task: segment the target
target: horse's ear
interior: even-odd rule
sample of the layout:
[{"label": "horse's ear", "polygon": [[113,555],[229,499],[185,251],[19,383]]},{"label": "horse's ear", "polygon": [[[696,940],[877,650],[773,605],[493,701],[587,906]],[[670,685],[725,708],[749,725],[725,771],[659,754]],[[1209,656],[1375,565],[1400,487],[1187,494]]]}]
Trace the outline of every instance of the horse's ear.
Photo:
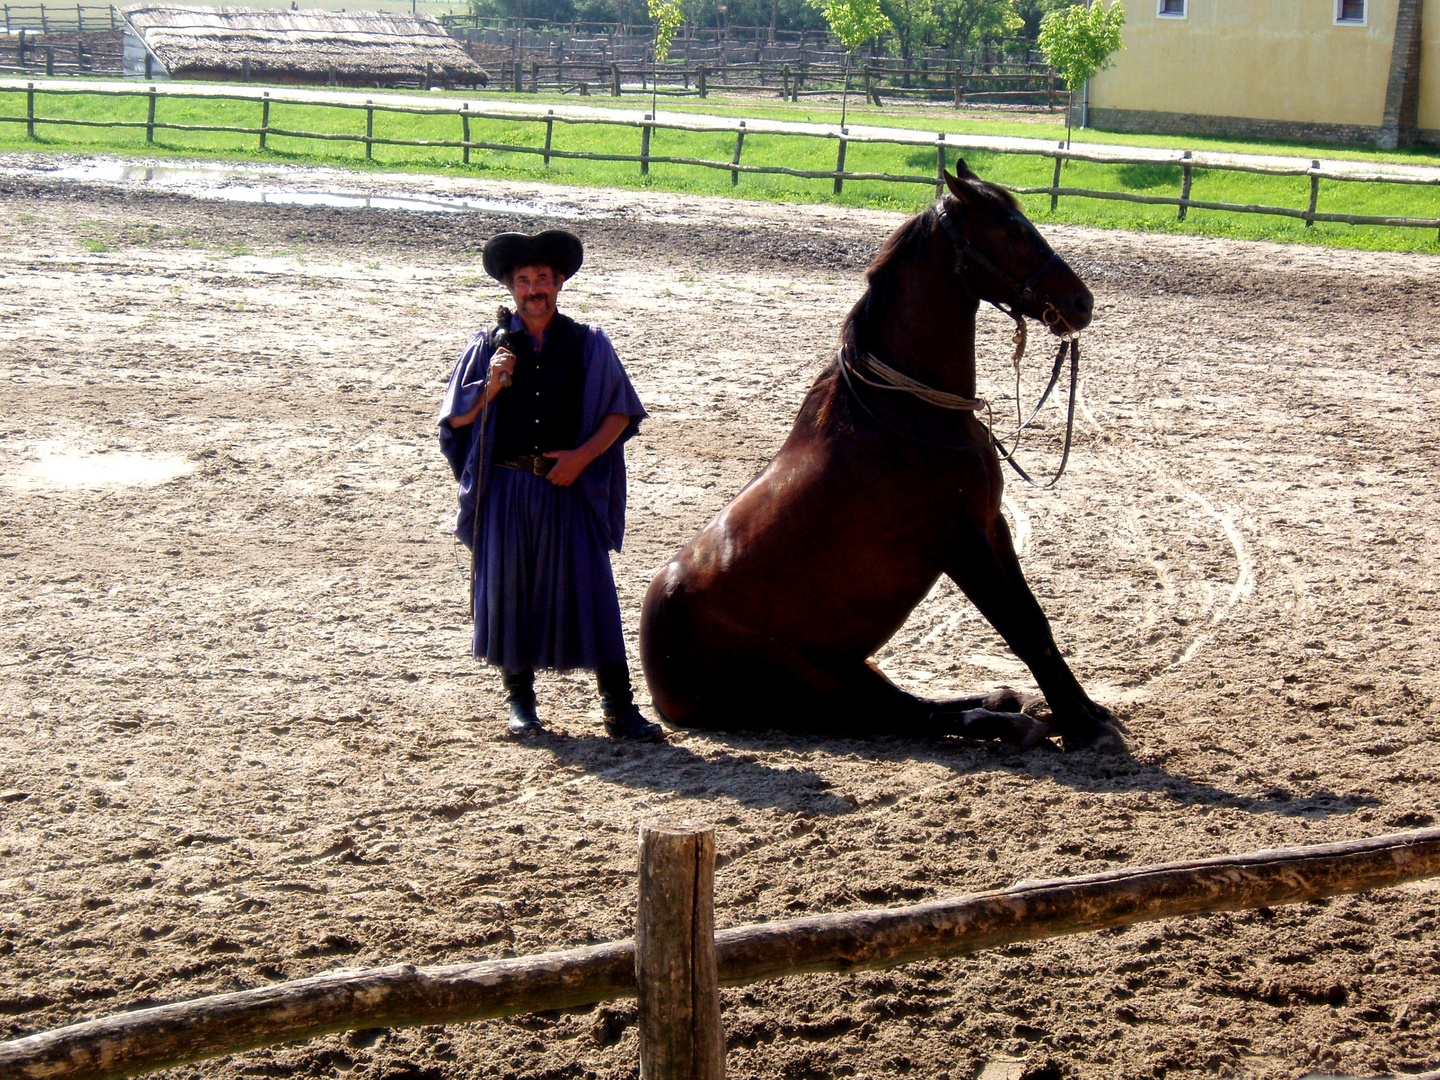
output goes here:
[{"label": "horse's ear", "polygon": [[965,181],[979,179],[968,168],[962,159],[957,161],[954,175],[947,171],[944,175],[947,188],[954,197],[961,202],[965,203],[973,200],[975,192]]}]

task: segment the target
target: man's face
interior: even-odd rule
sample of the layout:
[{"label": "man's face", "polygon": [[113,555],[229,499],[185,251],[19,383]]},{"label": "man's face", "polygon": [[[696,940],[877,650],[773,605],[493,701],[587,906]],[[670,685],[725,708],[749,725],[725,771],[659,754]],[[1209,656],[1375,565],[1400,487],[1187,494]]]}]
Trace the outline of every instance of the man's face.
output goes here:
[{"label": "man's face", "polygon": [[556,300],[565,278],[556,275],[551,267],[543,265],[517,267],[513,272],[507,286],[515,303],[517,312],[524,319],[534,321],[546,321],[556,311]]}]

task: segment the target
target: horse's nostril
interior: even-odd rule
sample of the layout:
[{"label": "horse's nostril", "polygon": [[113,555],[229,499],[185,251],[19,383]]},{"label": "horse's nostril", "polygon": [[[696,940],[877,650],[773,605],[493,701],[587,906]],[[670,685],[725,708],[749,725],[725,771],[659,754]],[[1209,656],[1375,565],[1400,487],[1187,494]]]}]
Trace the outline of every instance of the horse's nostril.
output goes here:
[{"label": "horse's nostril", "polygon": [[1075,305],[1078,311],[1088,314],[1093,311],[1094,302],[1092,294],[1087,292],[1080,295],[1077,299]]}]

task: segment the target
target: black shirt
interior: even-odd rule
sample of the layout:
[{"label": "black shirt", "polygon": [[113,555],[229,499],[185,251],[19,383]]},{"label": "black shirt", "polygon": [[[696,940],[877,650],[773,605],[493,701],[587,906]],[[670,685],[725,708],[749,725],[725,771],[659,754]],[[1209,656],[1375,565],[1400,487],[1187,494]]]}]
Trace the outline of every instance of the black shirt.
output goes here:
[{"label": "black shirt", "polygon": [[512,334],[509,345],[517,357],[511,385],[495,396],[495,460],[577,448],[582,434],[584,375],[583,349],[588,329],[557,312],[547,331],[542,349],[537,354],[528,335],[523,329]]}]

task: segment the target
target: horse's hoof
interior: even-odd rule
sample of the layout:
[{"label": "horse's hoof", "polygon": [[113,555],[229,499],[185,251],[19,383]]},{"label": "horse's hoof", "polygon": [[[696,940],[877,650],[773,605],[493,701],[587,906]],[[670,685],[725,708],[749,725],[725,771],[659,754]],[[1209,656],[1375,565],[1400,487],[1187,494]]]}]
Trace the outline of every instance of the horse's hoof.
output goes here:
[{"label": "horse's hoof", "polygon": [[986,708],[969,709],[961,714],[961,734],[968,738],[991,739],[1018,746],[1022,751],[1032,749],[1048,739],[1051,733],[1048,724],[1018,711],[999,711]]},{"label": "horse's hoof", "polygon": [[980,699],[980,707],[996,712],[1007,713],[1021,713],[1032,714],[1036,709],[1044,704],[1044,697],[1034,694],[1024,694],[1008,686],[1002,686]]},{"label": "horse's hoof", "polygon": [[1062,736],[1063,749],[1068,753],[1081,750],[1089,750],[1097,753],[1118,756],[1130,755],[1130,747],[1118,724],[1098,722],[1092,729],[1083,734],[1067,733]]}]

